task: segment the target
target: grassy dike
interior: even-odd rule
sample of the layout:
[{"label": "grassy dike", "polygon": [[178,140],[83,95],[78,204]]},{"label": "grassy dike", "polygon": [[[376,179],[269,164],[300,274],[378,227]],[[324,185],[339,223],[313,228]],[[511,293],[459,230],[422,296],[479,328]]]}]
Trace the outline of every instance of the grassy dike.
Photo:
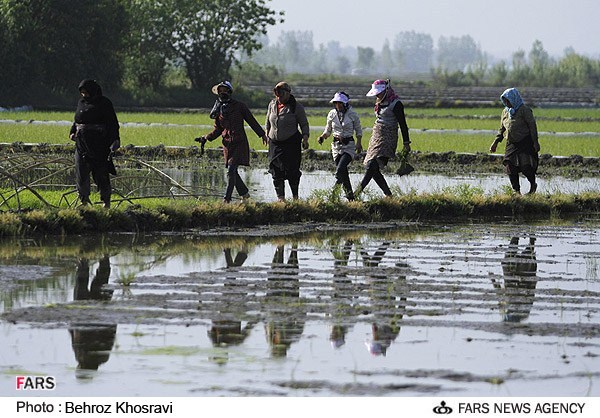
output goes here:
[{"label": "grassy dike", "polygon": [[193,200],[176,201],[156,199],[150,202],[107,210],[97,207],[35,209],[17,212],[0,212],[0,237],[19,236],[85,234],[108,232],[137,232],[201,230],[218,227],[245,227],[299,223],[322,223],[333,224],[346,223],[367,224],[371,222],[400,221],[438,221],[445,220],[451,223],[472,220],[512,219],[525,220],[558,220],[584,214],[596,216],[600,213],[600,192],[587,192],[575,195],[557,194],[522,196],[499,194],[490,196],[474,193],[461,194],[443,192],[432,194],[411,194],[394,197],[351,202],[343,202],[335,199],[313,198],[306,200],[268,203],[258,202],[225,204],[216,201],[200,202]]}]

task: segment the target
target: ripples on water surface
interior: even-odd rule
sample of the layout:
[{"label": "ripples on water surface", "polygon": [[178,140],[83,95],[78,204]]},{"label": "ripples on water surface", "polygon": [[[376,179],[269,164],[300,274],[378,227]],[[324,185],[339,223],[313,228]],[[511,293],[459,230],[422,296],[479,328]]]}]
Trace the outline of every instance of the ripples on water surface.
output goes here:
[{"label": "ripples on water surface", "polygon": [[314,233],[273,239],[252,239],[243,233],[226,239],[195,235],[140,237],[122,234],[84,239],[67,238],[62,242],[24,240],[0,243],[2,263],[0,270],[2,333],[0,386],[14,388],[14,374],[56,375],[58,383],[53,395],[242,396],[292,395],[355,396],[475,395],[482,396],[600,396],[600,277],[598,264],[600,241],[597,220],[579,224],[551,225],[476,224],[449,227],[414,225],[369,232]]}]

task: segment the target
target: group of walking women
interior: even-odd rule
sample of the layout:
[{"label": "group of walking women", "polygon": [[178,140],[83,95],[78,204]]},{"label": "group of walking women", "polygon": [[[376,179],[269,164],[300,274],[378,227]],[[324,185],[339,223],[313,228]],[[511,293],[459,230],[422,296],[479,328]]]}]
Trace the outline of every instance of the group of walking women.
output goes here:
[{"label": "group of walking women", "polygon": [[[285,202],[285,183],[287,179],[293,200],[299,198],[302,150],[309,148],[309,124],[304,107],[296,100],[288,83],[279,81],[273,89],[274,97],[268,105],[265,128],[260,125],[246,104],[233,98],[234,88],[228,80],[213,86],[212,91],[218,97],[209,115],[214,121],[213,131],[194,140],[203,144],[222,136],[223,151],[228,180],[223,202],[230,203],[235,189],[242,200],[249,199],[249,190],[238,172],[239,166],[250,166],[250,149],[244,126],[245,121],[268,147],[269,167],[277,199]],[[376,118],[364,159],[365,172],[357,189],[353,190],[347,166],[363,152],[362,141],[363,134],[359,116],[352,108],[349,95],[341,90],[330,101],[334,107],[328,114],[325,129],[318,139],[319,145],[332,135],[331,151],[336,167],[335,175],[336,183],[342,186],[348,200],[353,200],[374,180],[386,197],[393,194],[381,171],[396,154],[400,130],[403,142],[403,151],[406,155],[412,150],[403,104],[387,79],[373,82],[366,96],[375,98],[374,110]],[[76,143],[76,165],[77,187],[82,204],[90,204],[90,172],[98,186],[105,207],[109,207],[111,190],[109,174],[114,172],[111,156],[120,146],[119,127],[112,103],[105,97],[97,83],[92,80],[83,80],[79,87],[81,95],[70,136]],[[538,187],[535,179],[540,148],[535,120],[531,109],[525,105],[517,89],[512,87],[502,92],[501,99],[505,107],[502,113],[500,128],[489,152],[495,152],[498,144],[504,140],[508,141],[503,162],[514,192],[520,194],[519,173],[523,173],[530,183],[529,193],[534,193]]]},{"label": "group of walking women", "polygon": [[[261,127],[246,105],[232,98],[233,87],[227,80],[214,86],[212,90],[218,97],[210,114],[214,121],[214,129],[206,135],[195,139],[203,144],[222,136],[223,151],[228,174],[228,184],[224,198],[224,202],[230,202],[234,187],[242,199],[249,197],[248,189],[238,173],[238,166],[249,166],[249,147],[244,125],[245,120],[269,149],[269,168],[278,200],[285,201],[285,181],[288,181],[293,200],[299,198],[300,170],[302,150],[309,147],[309,123],[303,106],[295,98],[287,82],[279,82],[273,89],[275,98],[268,104],[265,129]],[[405,151],[410,151],[410,139],[402,102],[391,87],[389,80],[375,80],[367,96],[376,97],[375,112],[377,117],[364,162],[366,170],[356,194],[365,189],[373,179],[387,197],[393,193],[381,171],[395,155],[398,142],[398,126],[401,132]],[[336,168],[336,183],[343,186],[347,200],[354,200],[355,196],[349,175],[348,166],[362,151],[362,129],[359,116],[352,108],[349,95],[341,90],[335,94],[331,101],[335,107],[328,113],[326,128],[318,140],[320,144],[333,135],[331,149]]]}]

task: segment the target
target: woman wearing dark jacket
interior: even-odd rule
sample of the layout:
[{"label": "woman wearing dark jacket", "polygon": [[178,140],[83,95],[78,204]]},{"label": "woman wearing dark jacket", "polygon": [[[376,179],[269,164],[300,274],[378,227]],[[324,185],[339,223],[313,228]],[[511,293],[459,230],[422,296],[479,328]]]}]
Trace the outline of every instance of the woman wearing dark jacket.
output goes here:
[{"label": "woman wearing dark jacket", "polygon": [[75,170],[78,194],[83,205],[90,204],[90,172],[99,190],[101,199],[105,208],[109,208],[112,192],[109,174],[116,174],[111,156],[120,146],[119,125],[115,111],[112,103],[107,97],[103,96],[101,88],[94,80],[83,80],[79,85],[80,98],[74,118],[74,122],[70,131],[70,139],[76,142],[75,161]]},{"label": "woman wearing dark jacket", "polygon": [[291,87],[285,82],[279,82],[273,90],[276,97],[269,103],[266,118],[266,130],[269,143],[269,171],[272,175],[274,187],[279,201],[285,201],[285,180],[288,180],[292,193],[293,199],[298,199],[298,193],[301,174],[300,168],[302,148],[307,149],[309,145],[308,141],[309,135],[309,125],[304,108],[291,93]]},{"label": "woman wearing dark jacket", "polygon": [[249,166],[250,156],[249,144],[244,127],[245,120],[258,136],[262,138],[264,144],[268,143],[265,132],[252,114],[247,105],[232,98],[233,88],[229,81],[224,81],[212,87],[212,92],[219,96],[209,116],[215,120],[213,131],[195,140],[203,144],[207,141],[211,141],[222,135],[222,140],[225,165],[228,169],[227,175],[228,182],[223,201],[228,204],[231,200],[234,186],[243,201],[249,198],[249,191],[238,172],[239,165]]},{"label": "woman wearing dark jacket", "polygon": [[516,88],[509,88],[502,93],[501,100],[505,106],[501,118],[501,125],[495,139],[490,148],[490,152],[496,152],[497,146],[503,139],[507,140],[503,162],[514,192],[520,195],[520,186],[519,175],[521,171],[530,183],[529,195],[537,191],[536,175],[540,146],[538,139],[537,125],[531,109],[525,105],[519,92]]}]

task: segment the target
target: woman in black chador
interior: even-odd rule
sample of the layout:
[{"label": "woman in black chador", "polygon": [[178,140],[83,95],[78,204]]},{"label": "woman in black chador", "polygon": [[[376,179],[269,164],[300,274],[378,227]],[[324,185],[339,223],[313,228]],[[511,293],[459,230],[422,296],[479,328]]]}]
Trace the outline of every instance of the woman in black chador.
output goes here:
[{"label": "woman in black chador", "polygon": [[116,174],[112,159],[112,153],[120,147],[119,126],[112,102],[102,94],[101,87],[93,80],[83,80],[79,86],[80,98],[70,132],[70,139],[76,142],[75,163],[75,170],[78,194],[83,205],[90,204],[90,172],[99,190],[101,199],[105,208],[109,208],[112,191],[109,174]]}]

